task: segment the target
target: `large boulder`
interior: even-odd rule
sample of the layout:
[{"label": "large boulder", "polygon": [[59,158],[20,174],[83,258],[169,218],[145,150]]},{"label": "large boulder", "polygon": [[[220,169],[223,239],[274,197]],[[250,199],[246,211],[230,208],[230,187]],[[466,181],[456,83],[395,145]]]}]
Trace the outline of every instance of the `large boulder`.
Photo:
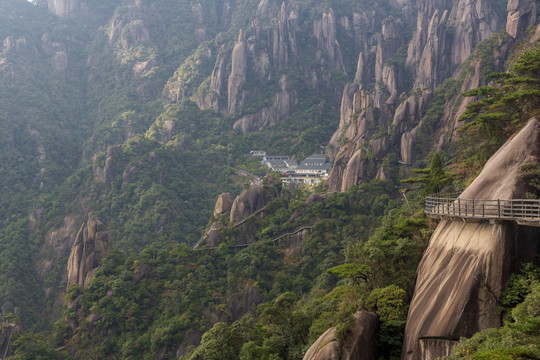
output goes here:
[{"label": "large boulder", "polygon": [[377,345],[378,317],[375,313],[367,312],[357,312],[355,315],[355,325],[350,331],[350,337],[344,344],[339,342],[335,338],[335,327],[328,329],[308,350],[302,360],[373,360],[377,359]]},{"label": "large boulder", "polygon": [[244,220],[263,208],[266,204],[264,187],[260,185],[253,185],[241,192],[235,199],[231,207],[230,220],[231,223],[236,224]]},{"label": "large boulder", "polygon": [[[523,226],[507,221],[487,222],[470,222],[445,220],[440,223],[433,235],[417,271],[417,280],[414,294],[409,310],[401,359],[412,360],[427,360],[449,355],[459,337],[470,337],[476,332],[501,325],[501,316],[497,309],[504,286],[511,272],[515,270],[520,262],[528,261],[537,253],[538,233],[535,228]],[[523,197],[526,189],[519,179],[519,169],[523,164],[538,163],[540,152],[540,121],[533,117],[519,133],[505,144],[486,164],[482,172],[460,196],[464,199],[513,199]]]},{"label": "large boulder", "polygon": [[214,208],[214,212],[213,213],[214,217],[225,214],[226,213],[230,211],[233,203],[233,200],[230,194],[231,193],[224,193],[220,195],[219,195]]}]

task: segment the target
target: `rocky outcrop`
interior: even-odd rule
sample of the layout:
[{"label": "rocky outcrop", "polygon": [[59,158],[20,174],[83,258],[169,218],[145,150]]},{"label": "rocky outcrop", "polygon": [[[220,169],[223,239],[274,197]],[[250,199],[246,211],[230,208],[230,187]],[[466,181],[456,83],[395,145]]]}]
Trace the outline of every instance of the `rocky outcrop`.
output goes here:
[{"label": "rocky outcrop", "polygon": [[[150,9],[146,9],[142,2],[136,0],[130,2],[123,11],[118,11],[111,20],[108,30],[108,38],[109,46],[114,54],[122,63],[126,63],[127,60],[124,58],[129,48],[135,47],[144,44],[150,40],[150,32],[148,26],[148,21],[146,17]],[[134,74],[142,73],[141,69],[143,65],[136,63],[133,69]],[[150,59],[143,59],[137,56],[138,62],[150,61]]]},{"label": "rocky outcrop", "polygon": [[[376,46],[367,47],[359,53],[354,81],[344,87],[341,105],[341,118],[339,127],[330,141],[330,156],[335,159],[335,164],[327,182],[331,190],[342,191],[372,175],[381,173],[380,165],[383,157],[392,152],[399,154],[401,163],[410,164],[416,161],[419,149],[417,145],[422,129],[429,125],[434,140],[424,139],[432,149],[440,149],[447,143],[456,139],[458,135],[456,131],[462,124],[457,120],[474,98],[462,97],[457,94],[485,84],[485,67],[490,66],[493,71],[504,71],[504,60],[507,56],[509,47],[506,37],[498,34],[497,45],[490,56],[482,55],[472,60],[468,68],[459,68],[473,53],[478,43],[491,37],[505,25],[495,11],[493,2],[483,0],[474,1],[470,0],[419,0],[416,25],[404,59],[399,47],[405,43],[402,20],[391,17],[384,18],[381,29],[375,29],[370,42]],[[459,78],[461,88],[452,95],[447,92],[444,113],[436,124],[427,124],[423,118],[429,108],[437,87],[450,77]],[[526,14],[537,14],[537,6],[528,1],[509,1],[509,8],[524,16],[518,21],[534,24]],[[406,78],[414,79],[409,88],[403,86]],[[408,6],[408,1],[401,1],[402,6]],[[519,29],[523,32],[522,25],[516,25]],[[367,88],[373,89],[366,96]],[[392,5],[399,6],[395,0]],[[375,147],[377,155],[373,157]]]},{"label": "rocky outcrop", "polygon": [[196,40],[199,42],[201,42],[209,40],[209,33],[208,24],[211,27],[216,25],[218,21],[217,11],[215,2],[211,1],[206,1],[195,1],[191,3],[191,9],[193,17],[196,27],[194,35]]},{"label": "rocky outcrop", "polygon": [[[40,249],[37,262],[35,266],[38,278],[40,281],[44,281],[51,273],[57,263],[62,259],[69,255],[73,242],[73,238],[75,238],[79,229],[73,217],[66,216],[62,227],[56,229],[50,232],[45,236],[45,240]],[[53,285],[45,288],[45,293],[47,296],[55,291],[55,287]],[[33,224],[41,214],[31,214],[30,219]]]},{"label": "rocky outcrop", "polygon": [[433,1],[429,0],[420,1],[417,20],[417,27],[410,44],[406,63],[416,78],[413,88],[422,88],[427,87],[433,89],[440,84],[446,78],[450,76],[453,69],[471,55],[477,43],[488,38],[493,34],[499,31],[501,22],[494,10],[491,2],[484,0],[477,1],[469,0],[462,0],[455,2],[444,0]]},{"label": "rocky outcrop", "polygon": [[504,19],[500,19],[493,7],[493,2],[489,0],[460,0],[453,6],[449,16],[448,25],[453,29],[454,33],[451,46],[450,57],[451,65],[453,66],[461,64],[472,54],[477,43],[487,39],[500,30]]},{"label": "rocky outcrop", "polygon": [[232,205],[230,212],[230,222],[234,224],[241,222],[261,209],[266,205],[266,201],[264,187],[260,185],[253,185],[248,188],[240,193],[235,199]]},{"label": "rocky outcrop", "polygon": [[89,214],[87,223],[82,225],[72,247],[67,266],[68,274],[67,283],[68,289],[71,284],[76,284],[80,286],[86,286],[89,282],[100,262],[107,254],[110,247],[108,239],[108,232],[105,227],[100,221],[95,219],[92,214]]},{"label": "rocky outcrop", "polygon": [[318,50],[316,56],[318,61],[328,61],[328,68],[336,70],[344,70],[344,65],[339,43],[336,36],[336,21],[333,10],[331,7],[327,12],[323,13],[321,18],[313,20],[313,35],[316,37]]},{"label": "rocky outcrop", "polygon": [[228,290],[226,296],[227,307],[231,313],[232,320],[235,321],[248,312],[252,310],[253,306],[254,306],[262,302],[262,295],[256,285],[255,281],[250,279],[240,288],[233,292]]},{"label": "rocky outcrop", "polygon": [[330,328],[324,333],[317,340],[308,350],[302,360],[373,360],[377,359],[377,342],[378,318],[376,314],[369,312],[357,312],[355,315],[355,325],[350,331],[349,339],[343,344],[339,342],[335,339],[335,327]]},{"label": "rocky outcrop", "polygon": [[327,181],[330,191],[345,191],[351,186],[357,184],[362,181],[370,164],[374,147],[373,145],[380,151],[380,139],[371,139],[371,137],[377,129],[384,128],[383,117],[377,113],[377,109],[375,105],[375,95],[361,89],[355,91],[354,85],[348,85],[345,89],[342,104],[352,104],[352,111],[349,111],[349,106],[342,106],[342,116],[339,129],[331,139],[330,144],[333,149],[340,149],[335,158],[333,169]]},{"label": "rocky outcrop", "polygon": [[508,12],[506,27],[506,31],[511,37],[516,38],[523,34],[528,27],[535,24],[540,13],[540,4],[535,0],[509,0],[507,8]]},{"label": "rocky outcrop", "polygon": [[282,75],[279,82],[280,91],[275,94],[273,98],[271,107],[262,109],[255,114],[245,116],[235,122],[234,128],[242,131],[243,132],[255,131],[260,129],[269,127],[278,123],[285,121],[292,111],[297,102],[297,97],[296,92],[289,92],[287,89],[287,75]]},{"label": "rocky outcrop", "polygon": [[[534,229],[507,222],[490,223],[486,222],[467,223],[460,221],[445,220],[440,223],[433,235],[417,271],[417,281],[407,320],[402,359],[432,359],[448,355],[456,341],[461,337],[469,337],[481,330],[502,325],[500,315],[497,310],[504,285],[510,274],[520,262],[529,260],[536,252],[538,234]],[[522,164],[538,163],[540,159],[540,121],[534,117],[515,137],[510,140],[488,161],[480,174],[459,197],[470,199],[506,199],[523,198],[526,190],[519,180],[519,169]]]},{"label": "rocky outcrop", "polygon": [[78,0],[48,0],[48,6],[49,10],[58,16],[65,17],[70,15],[79,7]]},{"label": "rocky outcrop", "polygon": [[108,189],[112,180],[114,176],[113,166],[115,158],[121,153],[120,147],[116,146],[108,146],[104,161],[100,161],[102,157],[97,154],[94,155],[92,163],[92,170],[94,181],[103,183]]},{"label": "rocky outcrop", "polygon": [[220,217],[217,221],[213,222],[199,241],[194,247],[196,249],[203,244],[209,247],[214,247],[219,246],[223,223],[222,222],[224,217],[228,217],[229,225],[238,230],[237,235],[233,236],[237,245],[243,245],[256,241],[255,235],[258,230],[258,224],[252,220],[263,218],[266,205],[269,201],[279,198],[280,192],[277,185],[279,181],[268,176],[261,182],[257,182],[244,190],[232,200],[230,194],[221,194],[217,199],[214,210],[214,217]]},{"label": "rocky outcrop", "polygon": [[[215,65],[211,75],[208,88],[205,94],[201,96],[195,96],[195,100],[198,106],[202,109],[212,109],[218,112],[227,112],[227,105],[223,99],[225,97],[227,90],[227,80],[226,73],[227,65],[230,59],[230,56],[226,50],[226,46],[221,46],[218,52]],[[182,97],[177,95],[178,96],[174,96],[174,100],[178,101]],[[173,97],[169,96],[172,101]]]},{"label": "rocky outcrop", "polygon": [[215,205],[213,214],[215,218],[216,217],[220,215],[224,214],[230,211],[232,207],[233,203],[233,199],[229,193],[222,193],[224,194],[219,195]]},{"label": "rocky outcrop", "polygon": [[231,57],[231,72],[228,79],[228,114],[234,114],[238,108],[238,94],[246,79],[247,73],[247,52],[245,35],[243,31],[240,31],[237,42],[233,49]]}]

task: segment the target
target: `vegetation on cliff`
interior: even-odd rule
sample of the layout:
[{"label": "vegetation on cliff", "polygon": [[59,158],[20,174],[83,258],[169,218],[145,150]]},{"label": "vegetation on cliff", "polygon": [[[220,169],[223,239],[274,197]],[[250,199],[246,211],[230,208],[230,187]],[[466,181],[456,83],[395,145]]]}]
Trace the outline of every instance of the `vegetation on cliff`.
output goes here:
[{"label": "vegetation on cliff", "polygon": [[[407,166],[400,166],[394,148],[380,160],[379,180],[370,180],[339,193],[324,193],[323,187],[290,191],[272,182],[263,184],[271,194],[262,217],[245,221],[256,241],[246,245],[243,231],[224,216],[212,218],[211,208],[218,193],[239,193],[254,173],[262,174],[257,161],[245,155],[252,149],[265,149],[269,154],[287,153],[302,158],[325,146],[338,125],[339,102],[344,84],[353,78],[359,48],[344,46],[362,34],[363,18],[353,18],[352,11],[361,10],[378,20],[391,17],[395,20],[408,15],[387,1],[345,1],[334,4],[309,0],[293,1],[287,19],[269,16],[271,7],[277,15],[279,8],[273,1],[236,1],[229,8],[221,2],[155,1],[95,2],[64,19],[55,17],[37,4],[10,0],[0,3],[0,116],[0,308],[24,330],[15,337],[13,359],[301,359],[309,345],[330,327],[335,326],[338,341],[348,342],[354,313],[360,309],[377,313],[380,323],[379,350],[383,359],[399,358],[407,308],[412,295],[416,268],[434,225],[422,212],[422,195],[462,183],[462,177],[452,179],[444,165],[457,161],[463,165],[459,173],[468,176],[529,116],[539,113],[539,48],[524,49],[507,73],[494,75],[497,83],[465,94],[482,97],[468,108],[461,149],[447,147],[416,162],[424,176],[410,179]],[[91,212],[107,225],[113,247],[87,287],[73,285],[65,292],[65,269],[70,243],[69,224],[81,221]],[[525,341],[537,341],[537,314],[528,310],[538,302],[536,281],[530,294],[521,293],[504,309],[515,319],[499,332],[488,333],[486,341],[475,338],[463,348],[481,352],[494,350],[481,344],[497,343],[501,353],[538,350],[522,342],[505,345],[508,338],[518,335]],[[442,82],[423,118],[419,155],[427,155],[449,100],[458,93],[464,78]],[[242,40],[247,48],[245,81],[234,104],[243,104],[234,114],[224,110],[226,79],[232,72],[231,50]],[[238,120],[271,111],[277,94],[286,92],[294,105],[284,121],[246,133],[234,128]],[[209,219],[220,227],[216,248],[192,248]],[[522,178],[530,184],[530,198],[540,195],[538,167],[523,167]],[[404,71],[405,47],[401,46],[387,63]],[[400,190],[404,178],[419,185],[402,196]],[[395,133],[379,129],[372,139],[380,140]],[[379,156],[366,145],[365,161]],[[268,45],[286,43],[272,54]],[[306,228],[298,237],[283,235]],[[339,22],[336,34],[326,25]],[[378,118],[386,109],[374,111]],[[368,170],[365,178],[376,178]]]}]

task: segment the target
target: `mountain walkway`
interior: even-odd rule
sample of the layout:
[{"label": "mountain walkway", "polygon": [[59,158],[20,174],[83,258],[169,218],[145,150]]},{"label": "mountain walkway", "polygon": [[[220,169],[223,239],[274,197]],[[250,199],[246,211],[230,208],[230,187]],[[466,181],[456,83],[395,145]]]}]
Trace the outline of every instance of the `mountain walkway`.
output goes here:
[{"label": "mountain walkway", "polygon": [[540,199],[520,199],[504,200],[466,199],[457,197],[440,195],[433,195],[426,197],[425,213],[430,216],[454,219],[459,218],[464,220],[471,219],[496,221],[499,220],[505,220],[514,221],[521,225],[540,227]]},{"label": "mountain walkway", "polygon": [[[311,225],[302,226],[293,231],[285,233],[271,240],[274,246],[280,246],[281,240],[285,238],[289,239],[290,237],[305,231],[311,232],[314,226],[326,220],[327,219],[322,219],[317,221]],[[241,249],[245,248],[256,243],[257,242],[251,242],[253,243],[248,243],[232,245],[226,245],[228,248]],[[199,251],[211,251],[220,247],[218,246],[213,246],[215,247],[194,248],[194,250]]]}]

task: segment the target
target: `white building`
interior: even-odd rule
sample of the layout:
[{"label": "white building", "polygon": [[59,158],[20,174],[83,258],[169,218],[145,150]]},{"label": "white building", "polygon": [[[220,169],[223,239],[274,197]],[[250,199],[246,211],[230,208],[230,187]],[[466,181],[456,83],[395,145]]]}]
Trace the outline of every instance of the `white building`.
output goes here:
[{"label": "white building", "polygon": [[331,167],[331,164],[327,162],[325,155],[312,155],[302,161],[295,170],[295,174],[300,174],[310,176],[324,176],[328,175],[328,171]]},{"label": "white building", "polygon": [[263,159],[266,155],[266,151],[260,150],[251,150],[249,154],[250,156],[255,157],[263,157]]}]

